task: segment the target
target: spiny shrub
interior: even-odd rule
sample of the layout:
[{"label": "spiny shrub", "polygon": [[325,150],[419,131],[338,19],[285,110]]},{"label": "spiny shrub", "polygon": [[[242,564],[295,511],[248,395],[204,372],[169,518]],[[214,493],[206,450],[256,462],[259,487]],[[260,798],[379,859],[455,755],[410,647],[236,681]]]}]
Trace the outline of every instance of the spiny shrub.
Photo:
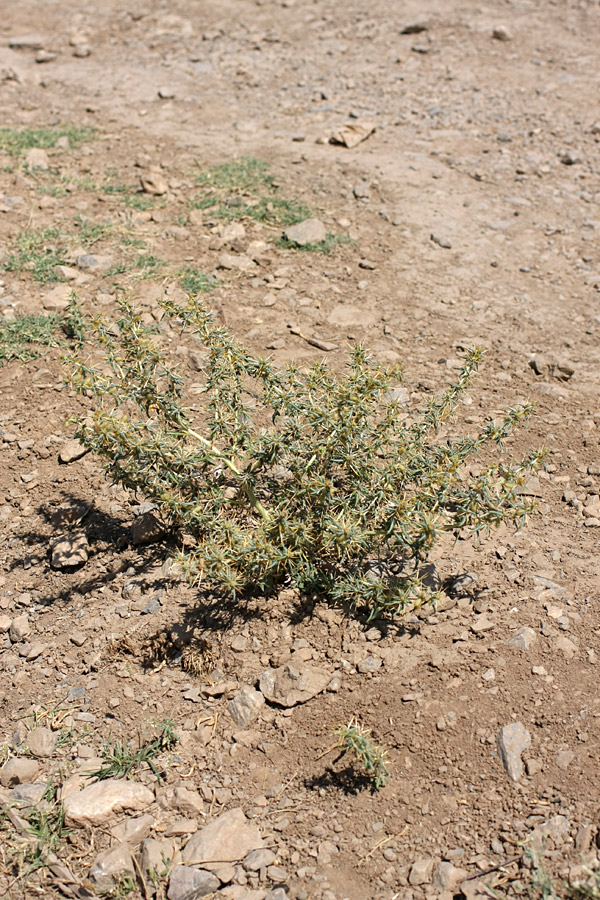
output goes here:
[{"label": "spiny shrub", "polygon": [[423,565],[440,535],[479,532],[508,521],[520,524],[533,507],[517,490],[525,475],[539,465],[544,453],[535,451],[509,466],[492,461],[476,476],[465,465],[474,454],[498,445],[533,411],[530,404],[509,409],[500,422],[490,421],[477,435],[441,440],[437,434],[440,424],[456,411],[473,378],[482,354],[479,349],[468,350],[456,381],[426,403],[409,421],[392,391],[401,379],[401,371],[380,366],[360,345],[351,352],[343,375],[336,375],[321,361],[303,371],[293,364],[281,369],[238,344],[196,298],[183,307],[163,301],[166,316],[196,335],[208,350],[202,408],[192,414],[183,401],[184,383],[134,309],[123,300],[118,327],[97,320],[93,329],[104,354],[101,365],[73,355],[69,361],[72,385],[96,399],[92,414],[78,421],[77,438],[102,458],[108,477],[156,502],[166,520],[188,536],[178,560],[192,582],[224,589],[235,597],[250,589],[268,593],[284,583],[352,608],[366,608],[371,619],[384,612],[394,615],[437,597],[424,580]]},{"label": "spiny shrub", "polygon": [[367,775],[372,779],[375,789],[379,789],[387,783],[389,776],[386,752],[374,742],[370,729],[363,726],[356,717],[352,717],[348,723],[341,726],[335,731],[338,741],[334,749],[339,750],[342,754],[351,753],[362,765]]}]

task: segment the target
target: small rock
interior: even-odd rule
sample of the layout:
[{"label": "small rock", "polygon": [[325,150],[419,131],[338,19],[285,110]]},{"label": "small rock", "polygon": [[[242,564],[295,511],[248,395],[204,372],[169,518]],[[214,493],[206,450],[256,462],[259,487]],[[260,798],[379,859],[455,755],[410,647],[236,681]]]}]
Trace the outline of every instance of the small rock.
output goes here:
[{"label": "small rock", "polygon": [[490,620],[484,615],[479,615],[474,621],[471,626],[471,631],[476,634],[481,634],[491,630],[495,627],[495,623]]},{"label": "small rock", "polygon": [[175,852],[174,844],[168,840],[160,840],[148,838],[142,841],[140,851],[140,865],[143,871],[147,873],[154,871],[159,876],[164,876],[168,871]]},{"label": "small rock", "polygon": [[285,665],[275,669],[267,669],[260,675],[259,686],[262,693],[269,701],[288,708],[308,701],[326,689],[331,677],[330,673],[324,670],[307,666],[302,669],[298,669],[290,665]]},{"label": "small rock", "polygon": [[439,246],[444,249],[452,249],[452,244],[448,238],[442,235],[438,235],[433,232],[430,236],[431,241]]},{"label": "small rock", "polygon": [[90,451],[77,440],[70,440],[64,444],[59,453],[59,461],[64,464],[68,464],[81,458]]},{"label": "small rock", "polygon": [[450,862],[441,862],[437,867],[433,877],[432,884],[434,890],[442,892],[447,891],[454,895],[459,884],[467,877],[468,873],[465,869],[456,867]]},{"label": "small rock", "polygon": [[8,46],[12,49],[19,49],[40,50],[44,48],[45,39],[42,36],[34,34],[27,34],[29,35],[16,36],[8,39]]},{"label": "small rock", "polygon": [[51,546],[51,564],[53,568],[58,569],[69,568],[82,565],[88,560],[88,542],[84,533],[74,533],[59,537]]},{"label": "small rock", "polygon": [[274,852],[267,848],[251,851],[243,861],[243,866],[247,871],[256,872],[271,865],[275,861],[276,857]]},{"label": "small rock", "polygon": [[368,138],[376,129],[375,124],[369,121],[363,120],[359,120],[344,125],[329,138],[329,143],[341,145],[351,149]]},{"label": "small rock", "polygon": [[159,98],[164,99],[175,99],[175,90],[170,87],[162,87],[158,89],[158,94]]},{"label": "small rock", "polygon": [[42,301],[42,305],[45,310],[50,312],[63,311],[68,307],[73,290],[73,288],[67,284],[59,284],[46,293]]},{"label": "small rock", "polygon": [[506,641],[507,645],[517,649],[521,649],[528,652],[535,643],[537,639],[536,632],[528,626],[522,626],[516,630],[514,634]]},{"label": "small rock", "polygon": [[53,270],[55,274],[59,278],[65,281],[76,281],[80,277],[80,273],[74,268],[70,266],[64,265],[56,265]]},{"label": "small rock", "polygon": [[506,42],[511,40],[512,36],[506,27],[501,25],[494,28],[492,34],[493,39],[500,41]]},{"label": "small rock", "polygon": [[75,261],[78,268],[94,272],[94,271],[101,272],[107,271],[112,266],[113,262],[111,257],[84,253],[77,256]]},{"label": "small rock", "polygon": [[114,816],[124,810],[130,810],[139,811],[149,806],[154,801],[154,794],[149,788],[139,783],[118,779],[107,779],[91,784],[78,793],[69,795],[64,801],[65,818],[72,823],[82,825],[102,825],[109,821]]},{"label": "small rock", "polygon": [[52,731],[46,727],[37,727],[27,736],[27,746],[30,752],[33,756],[41,758],[48,758],[52,756],[56,748],[58,740],[58,733]]},{"label": "small rock", "polygon": [[10,624],[9,633],[10,640],[14,643],[21,641],[24,637],[30,633],[31,629],[28,616],[25,612],[12,620]]},{"label": "small rock", "polygon": [[531,746],[531,736],[522,723],[516,722],[505,726],[501,729],[497,737],[497,743],[499,755],[510,779],[516,782],[523,776],[523,763],[520,755]]},{"label": "small rock", "polygon": [[562,749],[557,752],[555,759],[557,766],[564,771],[568,771],[567,770],[575,758],[575,754],[573,751],[566,749]]},{"label": "small rock", "polygon": [[198,792],[185,787],[181,785],[177,785],[174,790],[172,797],[172,806],[184,815],[197,816],[195,815],[204,816],[204,801]]},{"label": "small rock", "polygon": [[134,546],[139,546],[149,544],[161,540],[165,535],[165,528],[153,513],[148,512],[136,517],[131,527],[131,538]]},{"label": "small rock", "polygon": [[366,201],[370,200],[370,186],[368,182],[358,182],[353,188],[353,195],[356,199]]},{"label": "small rock", "polygon": [[11,788],[17,785],[33,781],[39,770],[39,765],[35,760],[24,758],[11,758],[5,762],[0,771],[0,785],[7,788]]},{"label": "small rock", "polygon": [[265,702],[263,694],[249,687],[244,687],[240,693],[228,703],[228,710],[231,717],[236,724],[241,728],[246,728],[256,720]]},{"label": "small rock", "polygon": [[198,820],[195,818],[178,818],[169,824],[164,832],[164,837],[176,837],[191,834],[198,830]]},{"label": "small rock", "polygon": [[128,844],[133,847],[139,845],[141,841],[148,836],[154,824],[154,818],[149,814],[145,814],[141,816],[133,818],[127,818],[122,822],[116,825],[111,828],[111,835],[119,842]]},{"label": "small rock", "polygon": [[357,668],[360,673],[364,674],[374,672],[378,670],[382,666],[382,662],[381,658],[371,654],[358,662]]},{"label": "small rock", "polygon": [[224,253],[219,257],[218,268],[229,270],[245,270],[251,268],[255,268],[255,263],[250,257],[243,254],[232,254]]},{"label": "small rock", "polygon": [[25,160],[26,166],[32,169],[48,170],[50,165],[47,152],[41,148],[31,148],[28,152]]},{"label": "small rock", "polygon": [[90,45],[86,43],[76,44],[73,49],[72,56],[76,58],[86,58],[90,56],[92,51]]},{"label": "small rock", "polygon": [[573,659],[576,655],[578,651],[577,645],[571,640],[565,636],[561,635],[553,640],[553,644],[556,649],[563,653],[566,659]]},{"label": "small rock", "polygon": [[431,883],[431,879],[433,868],[436,861],[432,858],[423,858],[415,861],[411,867],[408,880],[410,885],[421,885]]},{"label": "small rock", "polygon": [[167,183],[158,167],[151,167],[147,173],[141,176],[141,185],[143,192],[158,196],[166,194],[168,190],[168,186]]},{"label": "small rock", "polygon": [[12,621],[10,617],[6,615],[0,615],[0,634],[3,634],[9,631]]},{"label": "small rock", "polygon": [[291,226],[284,231],[283,235],[285,239],[298,246],[303,247],[312,244],[317,244],[326,240],[327,236],[327,230],[323,222],[317,219],[310,218],[300,223]]},{"label": "small rock", "polygon": [[167,896],[168,900],[184,900],[184,898],[191,898],[196,899],[215,892],[220,888],[221,884],[218,878],[210,872],[183,865],[178,865],[173,868],[170,878]]},{"label": "small rock", "polygon": [[192,836],[182,851],[182,860],[188,864],[202,863],[206,867],[215,868],[211,863],[236,862],[242,860],[253,850],[262,849],[263,843],[259,830],[253,823],[249,822],[240,808],[234,808],[221,814]]},{"label": "small rock", "polygon": [[102,891],[109,890],[122,876],[128,875],[135,879],[135,870],[129,847],[124,844],[119,844],[99,854],[90,869],[89,877]]}]

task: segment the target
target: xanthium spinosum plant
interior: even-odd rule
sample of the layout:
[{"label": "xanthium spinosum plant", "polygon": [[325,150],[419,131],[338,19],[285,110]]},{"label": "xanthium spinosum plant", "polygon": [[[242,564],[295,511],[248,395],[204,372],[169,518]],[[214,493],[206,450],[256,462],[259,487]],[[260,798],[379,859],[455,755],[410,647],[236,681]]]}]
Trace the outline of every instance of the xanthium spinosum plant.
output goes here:
[{"label": "xanthium spinosum plant", "polygon": [[349,752],[361,763],[367,776],[372,779],[375,789],[379,789],[385,786],[389,777],[389,772],[387,754],[373,739],[371,730],[365,727],[356,717],[352,717],[349,722],[339,727],[334,733],[338,740],[332,749],[340,751],[342,755]]},{"label": "xanthium spinosum plant", "polygon": [[178,560],[192,582],[239,596],[248,591],[269,592],[284,584],[352,608],[365,608],[371,618],[386,612],[393,615],[435,600],[437,595],[424,581],[424,564],[441,534],[480,533],[507,521],[520,525],[534,506],[517,488],[542,461],[544,451],[534,451],[511,465],[492,460],[476,475],[466,464],[474,454],[501,448],[502,441],[533,412],[531,403],[508,410],[500,422],[490,421],[474,436],[441,439],[439,426],[456,412],[475,375],[483,351],[469,349],[456,380],[408,419],[392,390],[403,377],[400,369],[380,366],[361,345],[353,349],[341,376],[320,361],[304,370],[292,364],[282,369],[239,345],[195,296],[183,306],[164,300],[163,310],[173,323],[196,335],[207,351],[202,408],[185,406],[183,377],[169,362],[156,336],[127,301],[120,301],[121,317],[115,326],[97,319],[92,329],[103,358],[72,355],[67,361],[73,386],[95,400],[93,412],[77,421],[77,438],[102,459],[109,478],[156,503],[166,521],[187,536]]}]

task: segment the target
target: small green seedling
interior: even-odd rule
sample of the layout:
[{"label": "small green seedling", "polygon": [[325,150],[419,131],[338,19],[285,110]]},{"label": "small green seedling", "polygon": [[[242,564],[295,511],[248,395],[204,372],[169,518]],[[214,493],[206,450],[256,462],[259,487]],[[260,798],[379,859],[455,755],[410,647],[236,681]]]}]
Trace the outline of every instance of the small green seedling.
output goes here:
[{"label": "small green seedling", "polygon": [[374,741],[371,734],[371,730],[364,727],[356,717],[352,717],[347,724],[341,726],[333,733],[339,738],[333,749],[341,752],[341,754],[350,753],[361,763],[367,775],[372,779],[375,789],[379,789],[385,786],[389,777],[386,752],[378,745]]}]

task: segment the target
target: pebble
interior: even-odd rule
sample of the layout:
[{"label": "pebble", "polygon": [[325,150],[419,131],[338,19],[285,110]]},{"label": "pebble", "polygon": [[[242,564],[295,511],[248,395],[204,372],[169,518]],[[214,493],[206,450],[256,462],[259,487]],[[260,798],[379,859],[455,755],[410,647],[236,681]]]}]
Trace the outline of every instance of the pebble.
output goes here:
[{"label": "pebble", "polygon": [[168,900],[183,900],[190,897],[199,898],[217,891],[221,885],[220,881],[213,873],[183,865],[176,865],[171,873],[167,895]]},{"label": "pebble", "polygon": [[284,238],[296,245],[302,247],[312,244],[317,244],[323,242],[327,237],[327,230],[322,221],[314,218],[310,218],[291,226],[286,229],[283,234]]},{"label": "pebble", "polygon": [[46,293],[42,301],[43,309],[49,312],[62,311],[68,307],[73,288],[67,284],[59,284]]},{"label": "pebble", "polygon": [[431,241],[439,246],[444,249],[452,249],[452,244],[448,238],[444,236],[438,235],[434,233],[431,233],[430,238]]},{"label": "pebble", "polygon": [[27,168],[43,170],[48,170],[50,166],[48,155],[44,149],[40,148],[31,148],[26,155],[25,161]]},{"label": "pebble", "polygon": [[370,186],[368,182],[358,182],[353,188],[353,194],[355,198],[361,200],[366,201],[370,200],[371,195],[370,192]]},{"label": "pebble", "polygon": [[510,779],[516,782],[522,777],[524,769],[521,754],[531,746],[531,735],[521,722],[514,722],[503,727],[497,736],[498,753]]},{"label": "pebble", "polygon": [[63,805],[66,819],[72,824],[87,825],[104,825],[123,810],[130,810],[139,811],[149,806],[154,801],[154,794],[149,788],[139,783],[118,779],[107,779],[92,784],[75,794],[71,794],[65,798]]},{"label": "pebble", "polygon": [[13,49],[17,49],[40,50],[44,48],[45,38],[39,35],[33,34],[28,34],[26,35],[16,36],[9,38],[8,43],[9,48]]},{"label": "pebble", "polygon": [[226,270],[244,270],[256,267],[253,259],[246,255],[241,254],[224,253],[220,255],[218,262],[218,268]]},{"label": "pebble", "polygon": [[147,873],[151,872],[160,873],[168,869],[175,853],[175,848],[173,842],[166,840],[160,840],[152,838],[147,838],[142,841],[140,849],[140,864],[143,871]]},{"label": "pebble", "polygon": [[119,844],[103,852],[96,859],[89,870],[89,878],[103,891],[109,890],[122,876],[127,875],[135,878],[135,870],[129,847],[124,844]]},{"label": "pebble", "polygon": [[268,701],[288,708],[308,701],[326,689],[331,679],[331,674],[325,670],[306,666],[302,670],[290,665],[285,665],[275,669],[267,669],[259,677],[259,689]]},{"label": "pebble", "polygon": [[86,253],[78,254],[75,261],[78,268],[90,271],[95,271],[102,272],[108,270],[112,265],[112,258],[108,256],[103,256]]},{"label": "pebble", "polygon": [[7,760],[0,770],[0,784],[2,787],[11,788],[17,785],[30,782],[37,776],[39,770],[39,766],[36,760],[19,757],[15,757]]},{"label": "pebble", "polygon": [[30,633],[31,629],[28,616],[25,612],[19,616],[16,617],[10,622],[9,633],[10,640],[14,643],[21,641],[24,637]]},{"label": "pebble", "polygon": [[442,892],[446,891],[454,895],[459,884],[467,877],[468,873],[465,869],[454,866],[451,862],[445,861],[439,864],[436,869],[433,877],[432,884],[434,890]]},{"label": "pebble", "polygon": [[263,694],[249,687],[244,687],[240,693],[228,703],[228,710],[231,717],[238,727],[243,728],[249,727],[258,717],[265,702]]},{"label": "pebble", "polygon": [[422,885],[431,883],[433,868],[435,864],[435,860],[432,858],[424,858],[415,861],[411,867],[408,879],[410,885]]},{"label": "pebble", "polygon": [[358,671],[363,674],[375,672],[382,666],[382,659],[373,655],[370,655],[359,661],[357,667]]},{"label": "pebble", "polygon": [[196,863],[229,862],[237,862],[245,858],[251,850],[263,849],[263,841],[257,826],[248,821],[241,808],[234,808],[219,815],[191,837],[182,852],[183,862],[192,865]]},{"label": "pebble", "polygon": [[168,190],[168,186],[167,183],[158,167],[151,167],[148,172],[142,175],[140,180],[142,189],[145,193],[147,193],[158,196],[166,194]]},{"label": "pebble", "polygon": [[131,845],[133,847],[139,845],[141,841],[149,835],[154,823],[153,817],[149,814],[145,814],[141,816],[132,818],[127,818],[122,822],[112,827],[111,832],[112,836],[119,842]]},{"label": "pebble", "polygon": [[42,726],[34,729],[27,737],[27,746],[29,750],[34,756],[42,758],[48,758],[52,756],[56,748],[58,740],[58,733],[46,727]]},{"label": "pebble", "polygon": [[251,851],[243,861],[243,866],[247,871],[254,872],[272,865],[276,858],[275,853],[271,850],[266,848]]},{"label": "pebble", "polygon": [[146,512],[135,518],[131,526],[131,539],[134,546],[141,546],[156,542],[162,539],[165,535],[165,528],[156,516],[151,512]]},{"label": "pebble", "polygon": [[77,440],[70,440],[65,443],[61,449],[58,457],[60,463],[67,464],[78,460],[89,452],[87,448]]},{"label": "pebble", "polygon": [[506,641],[507,645],[517,649],[521,649],[526,651],[530,650],[537,640],[537,636],[534,630],[528,626],[522,626],[516,630],[512,636]]},{"label": "pebble", "polygon": [[85,533],[74,533],[60,536],[51,546],[51,564],[53,568],[62,569],[83,565],[88,559],[88,542]]},{"label": "pebble", "polygon": [[575,758],[575,754],[573,751],[566,749],[561,749],[556,753],[555,761],[557,766],[564,771],[566,771],[574,760]]}]

